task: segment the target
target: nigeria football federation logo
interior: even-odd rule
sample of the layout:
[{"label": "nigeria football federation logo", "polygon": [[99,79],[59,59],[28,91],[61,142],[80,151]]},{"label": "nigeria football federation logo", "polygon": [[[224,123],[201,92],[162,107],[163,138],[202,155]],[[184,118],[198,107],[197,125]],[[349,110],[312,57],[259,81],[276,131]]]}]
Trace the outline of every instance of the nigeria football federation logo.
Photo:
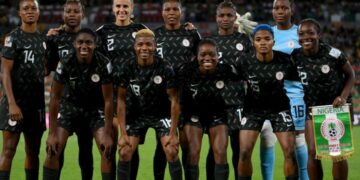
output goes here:
[{"label": "nigeria football federation logo", "polygon": [[340,141],[340,139],[344,136],[345,130],[344,125],[341,120],[340,120],[333,116],[327,116],[325,120],[322,123],[320,129],[321,134],[324,139],[328,140],[329,148],[329,154],[335,156],[341,154]]}]

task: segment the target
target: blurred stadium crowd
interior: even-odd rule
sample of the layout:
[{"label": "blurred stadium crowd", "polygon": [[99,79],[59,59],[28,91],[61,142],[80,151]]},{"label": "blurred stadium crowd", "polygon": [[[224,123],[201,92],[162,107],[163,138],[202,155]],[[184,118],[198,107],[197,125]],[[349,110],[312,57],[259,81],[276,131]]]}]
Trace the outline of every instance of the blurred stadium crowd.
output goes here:
[{"label": "blurred stadium crowd", "polygon": [[[360,120],[360,10],[360,1],[356,0],[344,0],[340,1],[332,0],[295,0],[295,8],[294,21],[296,22],[305,18],[314,18],[321,22],[324,30],[323,35],[323,40],[347,53],[349,59],[353,66],[356,73],[356,85],[353,94],[353,99],[355,115],[355,121]],[[193,22],[203,37],[216,32],[215,16],[216,5],[223,0],[182,0],[183,6],[183,22]],[[95,29],[103,24],[112,22],[114,20],[112,14],[111,6],[112,0],[82,0],[86,6],[86,18],[83,25]],[[161,0],[135,0],[134,17],[135,21],[143,23],[153,29],[162,23],[161,8]],[[273,0],[232,0],[237,5],[239,13],[251,12],[253,21],[264,23],[274,24],[271,17],[272,5]],[[58,26],[62,21],[63,4],[66,0],[39,0],[40,4],[40,31],[45,31],[49,28]],[[19,24],[20,19],[17,15],[17,7],[18,1],[10,0],[0,0],[0,36],[2,43],[4,35],[10,31]]]}]

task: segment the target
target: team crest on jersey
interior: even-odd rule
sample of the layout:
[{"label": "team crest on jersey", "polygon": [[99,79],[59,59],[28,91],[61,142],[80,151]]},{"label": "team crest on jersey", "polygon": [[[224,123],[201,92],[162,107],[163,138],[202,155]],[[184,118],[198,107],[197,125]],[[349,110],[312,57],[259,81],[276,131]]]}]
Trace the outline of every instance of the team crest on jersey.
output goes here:
[{"label": "team crest on jersey", "polygon": [[188,47],[190,46],[190,41],[189,40],[185,38],[184,40],[183,38],[182,44],[183,46]]},{"label": "team crest on jersey", "polygon": [[154,77],[154,80],[155,84],[161,84],[162,83],[162,79],[161,76],[158,75]]},{"label": "team crest on jersey", "polygon": [[322,65],[321,69],[322,73],[326,74],[329,73],[330,69],[329,65]]},{"label": "team crest on jersey", "polygon": [[287,45],[288,45],[289,48],[294,48],[295,47],[295,43],[292,39],[291,41],[289,41]]},{"label": "team crest on jersey", "polygon": [[11,36],[7,36],[5,39],[5,41],[4,46],[7,47],[12,47],[12,40]]},{"label": "team crest on jersey", "polygon": [[241,43],[237,43],[236,45],[236,49],[239,51],[243,51],[244,47]]},{"label": "team crest on jersey", "polygon": [[62,65],[60,61],[57,66],[56,71],[58,74],[62,74]]},{"label": "team crest on jersey", "polygon": [[191,121],[195,123],[199,122],[199,117],[197,116],[191,116]]},{"label": "team crest on jersey", "polygon": [[247,121],[247,118],[245,117],[244,116],[241,120],[241,125],[245,125]]},{"label": "team crest on jersey", "polygon": [[284,77],[284,73],[282,72],[277,72],[276,75],[276,79],[278,80],[282,80]]},{"label": "team crest on jersey", "polygon": [[133,32],[132,35],[133,39],[134,37],[135,39],[137,32]]},{"label": "team crest on jersey", "polygon": [[100,80],[100,76],[98,74],[94,74],[91,76],[91,80],[96,83],[97,82],[101,81]]},{"label": "team crest on jersey", "polygon": [[43,48],[46,50],[47,49],[46,42],[43,42]]},{"label": "team crest on jersey", "polygon": [[221,80],[216,82],[216,86],[219,90],[220,89],[224,88],[225,84],[224,85],[224,81]]},{"label": "team crest on jersey", "polygon": [[17,121],[14,121],[10,119],[9,118],[8,123],[10,126],[15,126],[17,123]]}]

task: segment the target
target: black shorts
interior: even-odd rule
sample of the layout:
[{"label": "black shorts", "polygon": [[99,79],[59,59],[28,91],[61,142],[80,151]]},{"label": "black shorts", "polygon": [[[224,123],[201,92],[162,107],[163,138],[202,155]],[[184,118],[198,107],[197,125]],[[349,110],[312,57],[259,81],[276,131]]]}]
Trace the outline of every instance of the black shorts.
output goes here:
[{"label": "black shorts", "polygon": [[227,121],[229,132],[230,135],[233,131],[237,133],[240,128],[240,120],[242,119],[243,109],[240,107],[236,106],[232,106],[226,109],[227,117],[228,123]]},{"label": "black shorts", "polygon": [[16,133],[24,132],[28,133],[37,132],[42,132],[46,130],[45,117],[45,109],[43,108],[38,109],[26,108],[21,108],[22,113],[23,117],[22,121],[13,121],[9,118],[8,113],[9,115],[8,105],[4,100],[4,98],[2,98],[0,104],[0,130],[4,130],[12,132],[18,132]]},{"label": "black shorts", "polygon": [[170,132],[171,121],[170,118],[166,118],[152,117],[148,116],[146,117],[142,116],[135,119],[127,120],[126,123],[126,129],[128,136],[132,136],[139,137],[144,140],[148,128],[152,128],[155,129],[157,136],[161,137],[169,134]]},{"label": "black shorts", "polygon": [[204,132],[208,132],[209,129],[216,126],[225,124],[226,126],[227,124],[227,120],[226,115],[218,116],[206,116],[208,117],[196,116],[194,115],[189,118],[186,118],[185,121],[185,125],[189,125],[199,127],[197,128],[203,129]]},{"label": "black shorts", "polygon": [[264,121],[269,119],[273,129],[273,132],[285,132],[294,131],[295,129],[292,119],[289,111],[282,111],[278,113],[257,113],[249,112],[251,113],[246,113],[245,117],[242,118],[241,123],[241,130],[251,130],[258,131],[260,132],[263,126]]},{"label": "black shorts", "polygon": [[104,111],[101,109],[87,109],[81,108],[69,103],[63,103],[60,105],[60,109],[58,117],[58,125],[63,128],[65,129],[71,134],[74,132],[80,132],[84,130],[84,128],[89,128],[93,132],[102,127],[104,127],[105,123],[105,118]]}]

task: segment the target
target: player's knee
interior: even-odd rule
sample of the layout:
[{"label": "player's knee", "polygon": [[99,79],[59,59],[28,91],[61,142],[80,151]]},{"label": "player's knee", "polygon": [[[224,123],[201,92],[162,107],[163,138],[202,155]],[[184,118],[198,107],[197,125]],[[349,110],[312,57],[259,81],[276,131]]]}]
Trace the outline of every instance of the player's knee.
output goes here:
[{"label": "player's knee", "polygon": [[290,160],[295,159],[295,150],[293,146],[289,145],[288,145],[284,147],[283,150],[284,157],[286,160]]},{"label": "player's knee", "polygon": [[250,161],[251,159],[251,154],[250,149],[246,148],[240,148],[240,154],[239,161],[244,162]]},{"label": "player's knee", "polygon": [[16,152],[16,147],[9,146],[5,146],[7,147],[4,147],[2,154],[2,157],[8,160],[12,160]]},{"label": "player's knee", "polygon": [[131,159],[131,152],[130,148],[124,147],[120,149],[119,150],[119,159],[122,161],[130,161]]},{"label": "player's knee", "polygon": [[200,157],[200,148],[196,147],[192,148],[189,148],[188,155],[189,156],[188,160],[190,165],[197,165]]},{"label": "player's knee", "polygon": [[275,135],[272,131],[272,128],[270,127],[264,127],[260,134],[260,143],[261,147],[267,148],[268,147],[273,147],[275,145],[276,141],[277,140]]},{"label": "player's knee", "polygon": [[222,164],[226,163],[227,159],[227,153],[226,148],[214,148],[214,154],[215,162],[218,164]]},{"label": "player's knee", "polygon": [[296,147],[301,147],[305,145],[306,145],[305,137],[304,133],[303,133],[296,135]]},{"label": "player's knee", "polygon": [[25,149],[26,156],[33,157],[37,157],[38,156],[40,151],[39,148],[40,147],[30,147]]}]

